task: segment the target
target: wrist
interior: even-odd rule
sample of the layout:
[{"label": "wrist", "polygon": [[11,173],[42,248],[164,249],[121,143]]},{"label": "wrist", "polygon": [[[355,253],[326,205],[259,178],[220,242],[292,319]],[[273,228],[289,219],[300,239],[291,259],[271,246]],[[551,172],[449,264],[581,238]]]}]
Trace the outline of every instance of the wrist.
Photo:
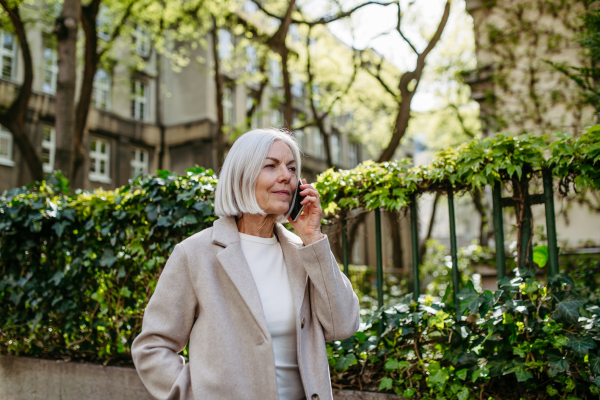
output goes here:
[{"label": "wrist", "polygon": [[307,246],[312,244],[324,238],[325,236],[323,233],[319,232],[318,234],[309,236],[301,239],[303,239],[303,242],[306,247]]}]

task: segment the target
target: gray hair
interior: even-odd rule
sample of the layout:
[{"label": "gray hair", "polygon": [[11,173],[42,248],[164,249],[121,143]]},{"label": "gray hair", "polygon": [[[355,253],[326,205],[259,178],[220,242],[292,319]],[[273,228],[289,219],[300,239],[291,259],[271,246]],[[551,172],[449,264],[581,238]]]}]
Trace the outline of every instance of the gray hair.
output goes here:
[{"label": "gray hair", "polygon": [[[233,216],[241,217],[243,213],[265,215],[266,213],[259,207],[255,194],[255,187],[265,159],[273,143],[278,140],[288,145],[296,162],[296,176],[300,181],[301,161],[301,152],[294,138],[289,132],[275,129],[255,129],[242,135],[235,141],[227,155],[221,170],[215,195],[214,206],[215,214],[220,217]],[[292,206],[286,215],[278,217],[277,222],[287,222]],[[294,192],[293,203],[296,194]]]}]

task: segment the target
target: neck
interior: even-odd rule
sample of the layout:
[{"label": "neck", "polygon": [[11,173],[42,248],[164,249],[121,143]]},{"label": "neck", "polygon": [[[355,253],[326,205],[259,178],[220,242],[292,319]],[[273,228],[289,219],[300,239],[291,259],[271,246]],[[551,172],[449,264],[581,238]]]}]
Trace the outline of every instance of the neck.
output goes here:
[{"label": "neck", "polygon": [[236,218],[237,227],[239,232],[250,235],[265,238],[269,238],[273,237],[274,226],[278,215],[243,214],[242,218]]}]

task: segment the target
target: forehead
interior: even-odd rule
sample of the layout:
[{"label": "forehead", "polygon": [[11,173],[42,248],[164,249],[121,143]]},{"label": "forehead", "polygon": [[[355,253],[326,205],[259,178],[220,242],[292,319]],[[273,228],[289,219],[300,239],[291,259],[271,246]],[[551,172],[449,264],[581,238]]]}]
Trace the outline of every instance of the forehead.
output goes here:
[{"label": "forehead", "polygon": [[279,140],[276,140],[271,146],[268,152],[267,157],[277,158],[278,160],[286,162],[291,160],[295,160],[293,153],[289,146],[286,143]]}]

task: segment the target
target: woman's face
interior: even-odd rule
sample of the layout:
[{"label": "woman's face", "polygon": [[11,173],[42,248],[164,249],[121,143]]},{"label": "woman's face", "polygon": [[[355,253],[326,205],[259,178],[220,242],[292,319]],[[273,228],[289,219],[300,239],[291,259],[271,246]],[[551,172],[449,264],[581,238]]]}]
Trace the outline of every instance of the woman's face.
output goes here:
[{"label": "woman's face", "polygon": [[263,211],[270,215],[281,215],[287,213],[297,185],[296,168],[296,162],[288,145],[281,141],[276,140],[271,147],[263,164],[255,188],[255,194],[258,204]]}]

